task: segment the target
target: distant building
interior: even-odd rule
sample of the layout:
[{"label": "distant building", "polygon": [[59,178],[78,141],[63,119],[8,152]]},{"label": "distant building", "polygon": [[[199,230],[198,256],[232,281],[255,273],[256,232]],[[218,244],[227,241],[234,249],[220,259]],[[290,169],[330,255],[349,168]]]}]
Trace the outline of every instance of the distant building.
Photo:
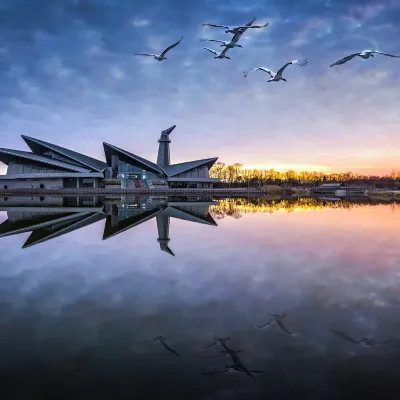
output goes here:
[{"label": "distant building", "polygon": [[87,187],[94,188],[109,185],[113,187],[144,189],[163,188],[212,188],[214,183],[219,182],[218,179],[210,178],[209,171],[218,158],[217,157],[192,161],[176,164],[170,164],[170,140],[169,136],[175,127],[175,125],[160,134],[157,164],[108,143],[103,143],[105,154],[106,162],[98,160],[68,149],[37,139],[22,135],[22,137],[32,152],[7,149],[0,149],[0,161],[8,166],[6,175],[0,175],[0,188],[8,189],[15,188],[83,188]]},{"label": "distant building", "polygon": [[334,194],[339,196],[342,195],[347,195],[364,194],[367,189],[370,188],[370,185],[364,184],[358,184],[336,183],[325,183],[318,186],[313,189],[313,193],[318,194]]}]

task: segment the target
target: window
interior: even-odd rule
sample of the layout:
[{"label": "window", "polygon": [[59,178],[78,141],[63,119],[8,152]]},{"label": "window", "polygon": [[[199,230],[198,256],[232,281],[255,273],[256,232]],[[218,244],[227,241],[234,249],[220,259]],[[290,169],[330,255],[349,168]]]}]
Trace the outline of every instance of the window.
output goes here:
[{"label": "window", "polygon": [[82,181],[82,187],[93,187],[93,185],[94,179],[92,178],[83,178]]}]

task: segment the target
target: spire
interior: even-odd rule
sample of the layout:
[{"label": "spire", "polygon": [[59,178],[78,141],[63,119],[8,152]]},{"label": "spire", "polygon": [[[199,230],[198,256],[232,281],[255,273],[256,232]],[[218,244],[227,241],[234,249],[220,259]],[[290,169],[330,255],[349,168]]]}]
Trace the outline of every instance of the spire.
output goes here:
[{"label": "spire", "polygon": [[170,152],[169,143],[171,143],[171,141],[169,137],[170,133],[175,129],[176,125],[173,125],[173,126],[161,132],[161,135],[159,141],[158,139],[159,145],[159,151],[158,149],[157,165],[160,167],[170,166]]},{"label": "spire", "polygon": [[170,217],[164,214],[158,214],[156,217],[159,238],[157,240],[159,244],[162,251],[164,251],[173,256],[175,256],[175,255],[168,245],[170,240],[169,235],[169,233]]}]

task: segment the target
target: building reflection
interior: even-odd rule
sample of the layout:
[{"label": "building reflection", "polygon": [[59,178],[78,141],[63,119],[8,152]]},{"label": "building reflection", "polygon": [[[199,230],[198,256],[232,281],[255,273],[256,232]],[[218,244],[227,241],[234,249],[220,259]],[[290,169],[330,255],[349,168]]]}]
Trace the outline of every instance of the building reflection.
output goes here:
[{"label": "building reflection", "polygon": [[0,198],[0,211],[6,211],[9,218],[0,224],[0,237],[8,236],[28,232],[32,232],[22,247],[26,248],[55,238],[82,228],[104,219],[105,221],[103,240],[108,239],[137,226],[151,219],[156,217],[158,236],[157,240],[161,250],[173,256],[175,255],[169,245],[170,241],[169,232],[170,222],[172,218],[208,225],[217,226],[217,224],[209,212],[209,206],[216,204],[211,197],[174,197],[168,196],[162,197],[128,197],[112,198],[95,196],[82,198],[70,197],[18,197]]}]

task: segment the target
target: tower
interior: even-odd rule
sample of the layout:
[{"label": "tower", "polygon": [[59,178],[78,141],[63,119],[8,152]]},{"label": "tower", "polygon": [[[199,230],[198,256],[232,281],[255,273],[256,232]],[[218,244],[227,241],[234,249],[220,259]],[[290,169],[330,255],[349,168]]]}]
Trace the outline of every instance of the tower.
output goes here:
[{"label": "tower", "polygon": [[169,134],[175,129],[176,125],[173,125],[173,126],[161,132],[161,136],[159,140],[158,139],[159,145],[159,151],[158,149],[157,165],[160,167],[170,166],[170,152],[169,143],[171,143],[171,141],[169,137]]},{"label": "tower", "polygon": [[175,255],[171,249],[169,248],[168,244],[170,240],[169,235],[170,218],[169,216],[162,213],[157,215],[156,215],[158,234],[159,238],[157,240],[159,244],[162,251],[164,251],[173,256],[175,256]]}]

